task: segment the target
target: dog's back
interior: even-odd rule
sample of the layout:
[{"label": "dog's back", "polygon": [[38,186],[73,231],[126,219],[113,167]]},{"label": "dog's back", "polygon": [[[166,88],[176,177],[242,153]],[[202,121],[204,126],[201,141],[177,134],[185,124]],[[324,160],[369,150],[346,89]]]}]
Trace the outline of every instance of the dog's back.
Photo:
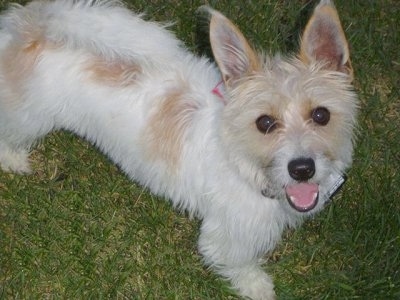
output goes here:
[{"label": "dog's back", "polygon": [[[102,150],[132,178],[150,188],[153,192],[166,194],[176,205],[194,212],[198,206],[186,190],[194,188],[183,183],[190,176],[179,170],[184,145],[190,130],[206,132],[211,125],[209,120],[197,118],[198,122],[192,122],[199,110],[223,106],[221,101],[210,101],[215,97],[210,92],[220,79],[217,69],[205,59],[193,57],[165,27],[144,20],[115,1],[75,1],[59,0],[54,2],[42,1],[33,2],[24,7],[16,5],[1,18],[0,45],[0,161],[3,169],[24,173],[30,171],[27,151],[36,140],[54,129],[66,129],[86,138]],[[200,145],[184,155],[190,160],[189,156],[205,147]],[[198,161],[194,159],[194,165],[185,169],[196,168]],[[206,145],[205,141],[198,139],[195,143]]]},{"label": "dog's back", "polygon": [[2,36],[10,34],[14,42],[19,42],[22,48],[28,48],[34,43],[46,42],[50,48],[60,46],[78,49],[84,48],[96,55],[100,55],[107,59],[131,60],[146,63],[164,63],[168,64],[182,55],[181,44],[168,30],[155,23],[144,21],[141,17],[123,7],[118,1],[96,1],[90,0],[78,1],[61,0],[57,1],[36,1],[24,6],[15,5],[1,18]]}]

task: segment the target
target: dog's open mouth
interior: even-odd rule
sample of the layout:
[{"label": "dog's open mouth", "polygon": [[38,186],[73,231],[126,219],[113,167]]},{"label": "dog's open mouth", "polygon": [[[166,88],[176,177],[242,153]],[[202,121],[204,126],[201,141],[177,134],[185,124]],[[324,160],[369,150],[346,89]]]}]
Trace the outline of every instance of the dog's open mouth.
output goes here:
[{"label": "dog's open mouth", "polygon": [[307,212],[313,209],[318,203],[319,187],[317,184],[313,183],[302,182],[302,183],[293,184],[286,187],[286,196],[289,203],[293,208],[300,212]]}]

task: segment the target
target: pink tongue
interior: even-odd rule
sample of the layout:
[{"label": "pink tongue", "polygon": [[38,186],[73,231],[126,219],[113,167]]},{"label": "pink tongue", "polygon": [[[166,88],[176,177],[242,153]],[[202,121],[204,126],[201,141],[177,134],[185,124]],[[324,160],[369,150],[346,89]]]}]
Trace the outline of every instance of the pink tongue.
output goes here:
[{"label": "pink tongue", "polygon": [[304,212],[310,210],[316,206],[318,199],[318,185],[313,183],[298,183],[300,184],[295,184],[287,186],[286,189],[287,198],[290,203],[296,210]]}]

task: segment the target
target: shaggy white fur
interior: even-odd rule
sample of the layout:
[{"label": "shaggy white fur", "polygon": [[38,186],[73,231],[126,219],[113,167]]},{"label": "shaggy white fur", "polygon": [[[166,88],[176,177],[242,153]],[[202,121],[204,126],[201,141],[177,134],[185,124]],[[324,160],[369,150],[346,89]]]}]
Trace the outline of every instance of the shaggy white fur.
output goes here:
[{"label": "shaggy white fur", "polygon": [[319,211],[328,199],[333,186],[351,162],[353,131],[357,109],[357,98],[351,86],[352,74],[347,43],[333,4],[326,0],[321,1],[305,30],[299,55],[286,59],[279,57],[267,58],[257,54],[236,27],[220,13],[205,7],[210,16],[210,39],[217,66],[188,52],[181,43],[163,26],[143,20],[116,1],[84,1],[57,0],[32,2],[26,6],[12,6],[0,19],[0,163],[3,170],[25,173],[30,171],[28,155],[31,146],[48,132],[60,129],[69,130],[89,140],[114,161],[131,179],[139,182],[155,193],[169,198],[175,207],[185,210],[202,220],[199,248],[206,264],[231,281],[240,294],[255,299],[271,299],[275,297],[272,281],[260,266],[262,255],[274,249],[285,227],[298,225],[304,217]]}]

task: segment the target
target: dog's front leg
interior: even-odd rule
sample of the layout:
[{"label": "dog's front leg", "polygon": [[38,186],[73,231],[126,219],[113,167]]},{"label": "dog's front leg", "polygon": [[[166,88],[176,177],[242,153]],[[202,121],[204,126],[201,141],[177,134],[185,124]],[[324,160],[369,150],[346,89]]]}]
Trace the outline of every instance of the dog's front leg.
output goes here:
[{"label": "dog's front leg", "polygon": [[255,300],[271,300],[276,298],[272,279],[262,269],[260,256],[264,255],[263,246],[254,244],[254,237],[251,232],[237,232],[237,227],[232,228],[220,218],[214,216],[214,218],[208,218],[203,220],[199,242],[199,250],[203,256],[205,263],[222,276],[229,279],[234,289],[243,296]]},{"label": "dog's front leg", "polygon": [[274,286],[272,280],[269,275],[264,272],[257,261],[249,262],[243,265],[239,266],[231,266],[217,267],[217,272],[230,280],[233,287],[237,290],[239,294],[245,297],[255,300],[271,300],[276,299],[276,295],[274,291]]}]

